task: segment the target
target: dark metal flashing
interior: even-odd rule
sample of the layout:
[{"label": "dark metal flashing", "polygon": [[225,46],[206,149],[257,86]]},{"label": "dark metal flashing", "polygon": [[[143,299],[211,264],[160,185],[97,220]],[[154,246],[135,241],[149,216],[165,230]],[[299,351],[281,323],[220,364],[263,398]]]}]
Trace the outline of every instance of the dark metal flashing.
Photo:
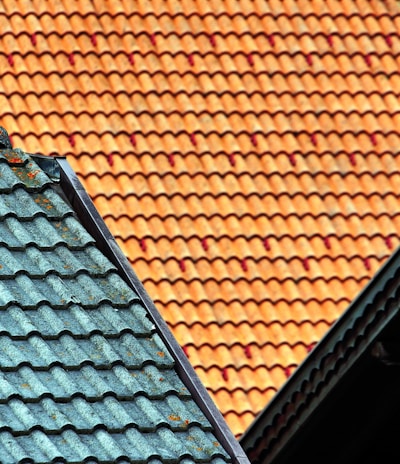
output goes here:
[{"label": "dark metal flashing", "polygon": [[398,321],[400,305],[400,250],[397,250],[333,326],[325,336],[279,391],[273,399],[259,415],[241,438],[240,442],[252,462],[273,463],[277,456],[285,451],[288,444],[342,380],[367,353],[373,358],[375,348],[381,334],[388,331],[393,321]]},{"label": "dark metal flashing", "polygon": [[[56,157],[44,156],[45,155],[27,153],[50,178],[53,182],[60,182],[60,169]],[[61,157],[57,158],[61,160]]]},{"label": "dark metal flashing", "polygon": [[198,377],[183,351],[172,334],[166,323],[160,314],[133,270],[129,262],[122,252],[72,168],[64,157],[56,157],[60,172],[60,185],[81,222],[95,239],[99,248],[105,255],[118,269],[122,278],[138,294],[157,329],[159,334],[175,361],[177,371],[183,381],[197,403],[213,427],[215,435],[232,459],[233,464],[250,464],[247,456],[227,425],[220,412],[212,401],[206,389]]}]

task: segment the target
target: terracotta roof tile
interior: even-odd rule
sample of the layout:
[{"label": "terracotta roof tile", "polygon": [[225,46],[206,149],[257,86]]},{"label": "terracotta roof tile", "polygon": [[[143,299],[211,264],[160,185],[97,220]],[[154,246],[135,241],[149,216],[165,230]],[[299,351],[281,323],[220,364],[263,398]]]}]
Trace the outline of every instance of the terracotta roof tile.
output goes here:
[{"label": "terracotta roof tile", "polygon": [[235,433],[239,435],[289,375],[288,366],[299,364],[311,344],[318,340],[399,243],[400,219],[397,191],[399,184],[399,148],[398,79],[400,10],[396,1],[242,1],[176,1],[138,2],[134,10],[129,1],[21,2],[6,0],[0,7],[0,26],[3,33],[0,61],[3,71],[0,95],[3,125],[7,127],[15,144],[31,152],[67,155],[142,281],[168,321]]}]

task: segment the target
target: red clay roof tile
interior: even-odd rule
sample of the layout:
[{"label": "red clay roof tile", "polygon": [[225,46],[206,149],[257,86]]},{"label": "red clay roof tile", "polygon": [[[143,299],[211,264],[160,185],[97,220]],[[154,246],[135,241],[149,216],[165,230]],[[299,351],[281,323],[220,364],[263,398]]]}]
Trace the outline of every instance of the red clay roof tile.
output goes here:
[{"label": "red clay roof tile", "polygon": [[122,248],[178,338],[235,433],[240,434],[301,360],[398,245],[400,226],[399,204],[396,192],[399,185],[398,68],[400,9],[396,1],[337,0],[243,1],[163,1],[131,3],[127,1],[25,2],[6,0],[0,7],[2,38],[0,103],[3,109],[2,123],[10,132],[14,144],[32,152],[67,155]]}]

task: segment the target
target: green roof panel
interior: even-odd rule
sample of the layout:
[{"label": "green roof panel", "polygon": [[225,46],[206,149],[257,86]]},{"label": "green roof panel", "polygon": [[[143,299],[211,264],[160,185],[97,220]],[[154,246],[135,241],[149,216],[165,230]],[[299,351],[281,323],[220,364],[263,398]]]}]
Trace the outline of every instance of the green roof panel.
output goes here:
[{"label": "green roof panel", "polygon": [[1,463],[30,462],[124,462],[147,463],[151,459],[169,463],[192,462],[220,464],[232,461],[222,444],[216,439],[213,428],[177,374],[175,361],[160,337],[139,296],[120,276],[114,265],[101,253],[54,181],[25,152],[0,149],[0,459]]}]

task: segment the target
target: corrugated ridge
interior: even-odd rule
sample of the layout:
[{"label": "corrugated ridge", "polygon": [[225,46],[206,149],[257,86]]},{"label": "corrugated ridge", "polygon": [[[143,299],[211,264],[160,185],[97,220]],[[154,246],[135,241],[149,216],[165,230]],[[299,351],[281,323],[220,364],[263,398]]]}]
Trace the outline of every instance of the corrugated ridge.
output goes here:
[{"label": "corrugated ridge", "polygon": [[[5,30],[4,35],[10,35],[16,38],[25,36],[31,40],[33,35],[35,38],[42,37],[46,39],[54,35],[61,38],[69,36],[76,38],[85,37],[92,42],[93,47],[97,47],[97,38],[101,37],[108,38],[115,36],[122,38],[131,36],[137,38],[144,36],[149,39],[151,45],[157,48],[156,38],[166,39],[172,36],[181,39],[187,36],[195,39],[203,37],[211,41],[220,38],[225,39],[231,36],[241,38],[248,36],[252,38],[265,37],[273,49],[275,45],[273,40],[277,38],[284,39],[291,37],[295,38],[306,37],[313,39],[320,37],[327,41],[331,39],[342,39],[350,37],[357,39],[365,37],[369,39],[381,38],[386,41],[387,37],[393,34],[393,38],[397,40],[397,30],[387,33],[381,31],[373,33],[367,32],[342,31],[334,30],[330,32],[318,32],[304,31],[300,33],[292,32],[284,32],[277,30],[271,32],[263,30],[261,25],[258,32],[254,24],[254,29],[237,32],[225,32],[218,30],[212,32],[202,31],[182,31],[184,32],[156,30],[153,34],[145,30],[139,31],[127,31],[121,32],[117,30],[109,31],[93,28],[91,32],[85,31],[75,31],[37,30],[31,33],[27,31]],[[129,19],[134,16],[139,16],[139,19],[143,19],[145,15],[131,12],[124,15],[125,18]],[[374,19],[382,19],[388,15],[374,15]],[[53,18],[57,18],[57,14],[53,14],[45,13]],[[210,50],[219,45],[210,43]],[[174,15],[168,15],[169,19],[174,19]],[[93,36],[95,33],[96,43],[93,43]],[[260,19],[266,18],[260,15],[256,17]],[[400,14],[396,16],[390,16],[392,20]],[[299,14],[302,20],[305,16]],[[4,12],[0,12],[0,16],[4,15]],[[279,16],[275,16],[274,19],[279,19]],[[161,17],[154,14],[157,19]],[[80,13],[80,17],[85,18]],[[216,15],[212,17],[218,19]],[[233,14],[228,17],[233,18]],[[245,18],[245,14],[240,16]],[[349,16],[345,19],[351,19]],[[40,13],[37,17],[41,17]],[[387,44],[389,48],[392,46]]]},{"label": "corrugated ridge", "polygon": [[[251,53],[252,58],[264,58],[269,56],[280,57],[284,55],[292,58],[297,56],[317,58],[322,58],[326,56],[331,56],[336,59],[342,56],[352,58],[359,56],[364,60],[366,56],[381,58],[389,56],[397,59],[400,53],[395,53],[391,50],[382,52],[372,51],[364,53],[360,51],[355,51],[351,53],[344,51],[332,52],[334,51],[319,52],[316,50],[306,51],[300,50],[295,52],[291,52],[286,50],[276,51],[273,50],[264,52],[254,49]],[[83,50],[74,49],[70,52],[61,49],[55,52],[45,50],[41,51],[35,50],[31,50],[24,52],[17,50],[12,51],[12,57],[27,58],[30,54],[40,58],[44,56],[48,56],[54,58],[61,55],[68,59],[72,52],[75,58],[85,58],[92,55],[98,58],[99,54],[96,50],[83,51]],[[143,58],[154,55],[158,57],[167,56],[173,58],[181,56],[187,59],[188,54],[185,50],[171,51],[158,51],[152,50],[144,51],[135,51],[131,52],[126,50],[125,46],[120,49],[115,51],[107,50],[103,50],[100,55],[103,56],[110,56],[114,58],[121,55],[126,58],[139,56]],[[219,52],[216,51],[203,53],[198,50],[192,50],[190,54],[194,60],[196,57],[205,58],[211,55],[217,58],[228,56],[233,58],[242,57],[248,60],[249,52],[240,50]],[[0,50],[0,57],[8,58],[10,54]],[[126,64],[131,64],[128,59]],[[367,62],[364,66],[368,67]],[[128,53],[133,55],[127,55]]]},{"label": "corrugated ridge", "polygon": [[127,19],[133,18],[137,16],[141,19],[152,17],[159,19],[166,16],[172,19],[179,17],[186,20],[195,17],[200,19],[204,19],[210,17],[218,19],[223,18],[233,19],[237,17],[247,19],[254,17],[262,19],[267,18],[277,19],[282,18],[291,20],[298,18],[302,19],[313,18],[320,20],[324,18],[335,20],[339,18],[349,19],[354,18],[359,18],[363,20],[370,18],[378,19],[387,18],[392,19],[398,17],[399,15],[387,13],[383,12],[379,13],[375,11],[364,14],[360,11],[349,13],[340,12],[335,14],[330,11],[325,13],[317,14],[314,12],[309,13],[299,12],[294,13],[266,11],[262,13],[254,12],[246,13],[242,11],[232,12],[210,12],[200,13],[196,11],[187,12],[183,11],[179,11],[175,13],[167,12],[162,12],[158,14],[151,11],[142,11],[138,13],[123,8],[122,11],[112,13],[107,9],[85,12],[78,9],[72,12],[58,11],[44,11],[40,12],[35,9],[26,13],[22,13],[19,11],[0,11],[0,15],[8,19],[16,16],[26,19],[29,15],[33,15],[40,20],[44,16],[48,16],[55,18],[61,16],[69,19],[74,16],[78,16],[83,19],[93,16],[105,16],[114,19],[120,16]]},{"label": "corrugated ridge", "polygon": [[[75,65],[70,65],[72,69],[68,70],[59,70],[61,69],[46,71],[36,70],[31,72],[21,69],[17,75],[31,78],[40,75],[47,78],[51,76],[58,76],[62,78],[66,76],[79,77],[83,76],[94,77],[99,75],[108,78],[114,76],[124,77],[127,75],[134,77],[140,77],[143,75],[152,78],[158,75],[168,78],[175,75],[180,76],[190,76],[198,78],[202,76],[206,76],[211,78],[217,76],[225,77],[236,76],[245,77],[246,75],[257,78],[265,76],[265,71],[244,70],[240,72],[236,71],[230,71],[224,72],[219,70],[211,72],[207,70],[201,71],[194,71],[190,69],[181,72],[175,70],[169,71],[159,70],[151,71],[140,69],[136,70],[129,60],[130,54],[126,53],[126,70],[105,70],[101,69],[93,71],[73,69]],[[292,76],[301,77],[305,76],[316,77],[322,76],[331,77],[345,77],[354,76],[358,77],[371,76],[376,78],[381,77],[387,79],[398,75],[397,71],[374,70],[369,69],[357,71],[351,70],[344,72],[337,70],[328,72],[325,70],[273,70],[269,71],[269,77],[273,77],[279,75],[287,78]],[[2,75],[14,77],[16,72],[8,69],[4,69]],[[203,95],[208,95],[206,91]]]},{"label": "corrugated ridge", "polygon": [[[351,255],[342,253],[332,256],[326,253],[322,255],[316,256],[316,254],[311,252],[305,255],[289,256],[277,256],[273,257],[269,256],[260,256],[256,257],[249,253],[243,253],[241,257],[235,256],[222,256],[214,257],[202,256],[195,258],[187,252],[186,253],[182,253],[180,257],[170,257],[166,258],[154,257],[138,257],[133,259],[132,264],[142,262],[147,264],[156,263],[161,263],[165,265],[169,262],[179,263],[181,259],[185,259],[185,262],[189,262],[195,265],[200,262],[205,261],[209,263],[221,262],[225,264],[228,264],[233,261],[242,264],[242,260],[244,259],[248,260],[246,264],[263,262],[274,263],[282,260],[289,264],[292,261],[300,261],[302,264],[304,259],[308,259],[310,263],[314,262],[318,263],[323,260],[335,261],[340,260],[344,260],[350,264],[355,260],[359,260],[363,261],[367,258],[379,261],[378,262],[386,260],[391,254],[380,255],[378,258],[375,253],[373,254],[360,254],[360,253]],[[159,280],[155,278],[150,280],[155,281]],[[264,281],[270,280],[268,279],[261,279]],[[218,278],[213,280],[220,281]],[[250,277],[250,283],[252,280]]]},{"label": "corrugated ridge", "polygon": [[[64,114],[78,118],[83,115],[92,116],[103,115],[107,117],[117,115],[123,118],[127,116],[134,116],[138,118],[143,115],[157,116],[162,115],[168,116],[177,115],[183,119],[188,115],[193,115],[197,117],[207,115],[211,117],[223,115],[228,119],[232,116],[238,116],[244,119],[249,115],[258,117],[265,115],[272,117],[280,115],[289,116],[296,115],[300,116],[315,115],[315,109],[310,109],[301,111],[297,109],[286,110],[282,109],[268,111],[264,110],[258,111],[249,109],[241,111],[237,110],[225,111],[227,110],[216,110],[211,113],[206,110],[197,111],[193,109],[182,110],[174,109],[168,111],[161,109],[156,110],[140,109],[137,111],[121,111],[113,110],[109,112],[105,110],[98,110],[89,112],[88,110],[74,111],[66,109]],[[398,116],[400,112],[387,109],[383,109],[379,111],[366,110],[360,111],[355,109],[351,109],[347,111],[337,109],[335,110],[321,109],[318,114],[317,118],[323,115],[335,116],[339,115],[348,116],[357,115],[361,117],[372,115],[377,118],[382,115],[387,115],[391,117]],[[29,111],[21,110],[19,114],[31,117],[42,116],[49,117],[53,115],[60,115],[59,111],[55,110],[45,111]],[[344,95],[357,96],[344,91],[343,90],[342,95],[335,94],[336,98]],[[3,111],[4,116],[12,116],[15,114],[11,111]],[[108,92],[104,92],[103,94],[97,93],[95,95],[101,97]],[[96,132],[100,136],[109,132]],[[387,95],[392,95],[397,98],[394,93],[387,93]],[[63,132],[52,133],[56,136]],[[191,94],[185,93],[186,96],[191,97]],[[166,132],[158,132],[163,135]],[[279,133],[284,133],[277,130],[275,131]],[[66,96],[71,97],[71,95],[64,94]],[[143,93],[139,95],[146,97]],[[83,132],[76,131],[82,135]],[[63,94],[61,91],[58,95]],[[119,133],[127,133],[123,131]],[[162,96],[158,93],[157,96]],[[261,95],[264,97],[268,95]]]},{"label": "corrugated ridge", "polygon": [[[190,91],[186,89],[174,90],[170,89],[130,90],[111,90],[107,89],[74,91],[69,91],[65,89],[55,89],[53,92],[42,88],[37,91],[26,89],[25,96],[33,96],[39,99],[44,96],[56,97],[62,95],[69,97],[77,96],[88,97],[92,95],[102,97],[106,95],[117,97],[122,95],[130,97],[139,96],[145,98],[151,95],[160,97],[169,95],[175,98],[181,95],[192,97],[196,95],[204,97],[213,96],[223,97],[227,95],[232,96],[238,96],[243,95],[249,97],[257,96],[266,97],[272,95],[280,98],[284,96],[294,97],[299,96],[304,96],[308,97],[317,96],[325,97],[330,96],[338,97],[345,96],[352,96],[350,97],[363,96],[368,97],[377,96],[383,98],[389,95],[397,96],[397,92],[389,88],[381,91],[375,90],[338,90],[340,91],[321,89],[317,90],[307,89],[301,89],[292,91],[286,90],[279,92],[272,88],[268,90],[251,89],[247,90],[237,89],[233,92],[229,90],[223,89],[219,91],[207,89],[203,91],[194,89]],[[156,114],[161,113],[167,115],[178,113],[179,114],[194,114],[199,115],[208,112],[205,110],[199,112],[194,109],[171,110],[170,113],[166,107],[163,111],[157,110],[153,111],[141,108],[134,112],[135,115],[148,114]],[[98,113],[109,115],[116,113],[122,116],[133,113],[130,111],[121,109],[108,112],[105,108],[100,111],[93,112],[88,109],[81,109],[74,111],[66,109],[64,114],[69,114],[78,115],[87,114],[94,115]],[[274,109],[270,111],[260,110],[262,111],[248,110],[243,112],[238,110],[227,110],[223,113],[227,115],[234,114],[245,114],[248,112],[260,114],[286,114],[284,110]],[[52,110],[47,108],[36,112],[27,112],[22,110],[22,114],[32,115],[41,114],[48,116],[54,114],[60,115],[60,111]],[[397,111],[382,110],[376,111],[368,110],[364,110],[363,114],[368,113],[377,114],[386,113],[397,114]],[[355,110],[346,111],[337,109],[331,112],[322,108],[321,113],[335,113],[352,114]],[[307,114],[308,110],[304,111],[293,109],[292,112],[300,114]],[[227,73],[217,72],[225,76],[230,74],[239,74],[232,71]],[[217,114],[221,111],[212,111],[207,114]],[[251,74],[253,77],[255,73],[249,71],[244,74]],[[306,151],[303,156],[308,156],[310,151]],[[137,72],[146,72],[144,69]]]},{"label": "corrugated ridge", "polygon": [[398,217],[400,213],[391,213],[383,211],[379,213],[368,212],[360,213],[356,211],[345,214],[338,211],[331,214],[324,212],[316,214],[310,212],[301,214],[300,215],[294,212],[286,213],[288,214],[278,213],[278,212],[271,215],[263,213],[255,214],[245,212],[241,214],[233,213],[234,212],[225,214],[217,213],[208,214],[204,213],[199,213],[194,215],[187,213],[183,213],[177,217],[176,214],[170,213],[162,215],[154,213],[149,215],[141,214],[131,216],[126,213],[122,213],[118,215],[113,215],[110,213],[106,213],[103,215],[105,219],[112,219],[116,221],[122,218],[127,218],[132,220],[134,218],[143,218],[147,220],[155,218],[164,218],[162,219],[174,218],[177,220],[184,218],[196,219],[200,218],[211,219],[217,217],[225,220],[231,217],[234,217],[238,219],[249,218],[255,219],[263,217],[264,218],[271,219],[275,217],[281,217],[286,218],[295,217],[299,219],[303,219],[308,217],[317,218],[326,217],[330,219],[337,217],[341,217],[347,219],[354,217],[361,219],[370,217],[376,219],[384,217],[387,217],[392,219]]},{"label": "corrugated ridge", "polygon": [[[229,299],[221,298],[214,298],[211,302],[215,304],[219,302],[229,304],[236,302],[244,304],[251,302],[257,303],[270,302],[276,304],[280,302],[292,303],[299,302],[305,303],[314,302],[320,303],[327,302],[331,302],[335,303],[346,302],[348,305],[352,300],[347,297],[340,297],[335,298],[327,296],[328,297],[322,299],[312,296],[308,298],[297,297],[290,299],[286,297],[254,299],[256,298],[246,298],[234,297]],[[182,298],[178,299],[174,294],[168,299],[161,299],[155,294],[154,301],[157,305],[162,306],[167,305],[172,302],[179,304],[194,303],[198,304],[203,303],[210,303],[210,299],[205,297],[201,298],[194,297],[192,298]],[[355,282],[366,285],[370,279],[368,276]]]}]

